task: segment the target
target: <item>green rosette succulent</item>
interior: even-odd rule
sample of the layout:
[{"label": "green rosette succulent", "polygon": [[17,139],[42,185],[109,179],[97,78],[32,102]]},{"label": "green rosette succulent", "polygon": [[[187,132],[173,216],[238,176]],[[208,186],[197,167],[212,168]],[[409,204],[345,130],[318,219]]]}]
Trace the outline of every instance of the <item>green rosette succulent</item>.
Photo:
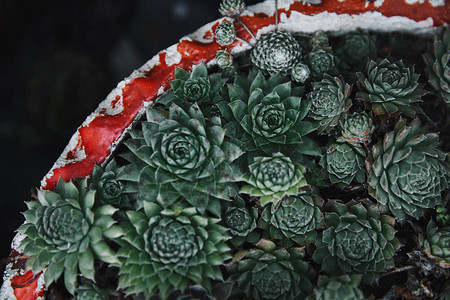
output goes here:
[{"label": "green rosette succulent", "polygon": [[315,126],[310,122],[303,120],[309,109],[311,102],[310,100],[303,100],[300,98],[303,92],[303,88],[292,88],[291,82],[282,82],[280,75],[274,75],[267,79],[260,73],[251,72],[247,79],[237,75],[233,85],[228,86],[229,91],[231,114],[231,120],[227,126],[227,132],[230,137],[239,138],[242,148],[248,151],[252,151],[259,148],[268,153],[292,149],[288,146],[302,143],[305,135],[315,130]]},{"label": "green rosette succulent", "polygon": [[346,69],[362,69],[366,64],[368,59],[371,58],[376,57],[376,50],[375,37],[364,31],[359,30],[348,33],[342,38],[342,42],[336,50],[336,54],[340,59],[340,61],[344,64]]},{"label": "green rosette succulent", "polygon": [[450,268],[450,226],[444,226],[440,227],[432,220],[430,220],[427,226],[425,232],[425,236],[419,238],[420,243],[428,257],[433,259],[443,268]]},{"label": "green rosette succulent", "polygon": [[95,274],[94,261],[95,257],[107,263],[118,263],[115,252],[105,243],[104,238],[114,238],[120,236],[123,232],[114,226],[115,222],[111,216],[118,210],[110,205],[105,205],[94,208],[95,191],[88,190],[86,179],[78,182],[78,188],[73,182],[66,182],[61,179],[58,183],[56,191],[37,190],[38,201],[27,202],[28,210],[23,213],[27,221],[17,231],[26,237],[21,243],[20,247],[24,250],[24,254],[28,256],[27,265],[37,274],[47,266],[44,276],[44,283],[48,286],[55,281],[64,273],[64,282],[67,289],[73,295],[77,287],[77,278],[79,273],[86,278],[93,280]]},{"label": "green rosette succulent", "polygon": [[300,299],[304,299],[311,287],[310,281],[304,274],[308,267],[308,263],[303,260],[304,256],[304,247],[294,247],[289,249],[277,248],[275,244],[269,240],[262,239],[258,243],[256,248],[238,252],[231,263],[226,266],[231,280],[237,280],[237,284],[234,284],[232,292],[232,299],[281,300]]},{"label": "green rosette succulent", "polygon": [[384,211],[388,210],[403,223],[407,215],[417,219],[421,217],[427,208],[432,208],[441,202],[441,193],[448,185],[448,164],[445,160],[446,155],[438,149],[439,137],[437,133],[427,133],[426,129],[420,127],[420,122],[416,119],[408,126],[405,119],[400,119],[395,126],[393,131],[386,134],[383,141],[379,142],[373,147],[366,163],[368,174],[369,194],[376,198],[379,206]]},{"label": "green rosette succulent", "polygon": [[360,90],[356,95],[358,99],[370,103],[373,111],[376,115],[391,115],[400,112],[412,117],[416,116],[416,113],[422,110],[414,103],[421,102],[421,97],[426,93],[422,85],[418,83],[419,75],[414,73],[414,67],[409,68],[400,60],[392,64],[387,58],[378,63],[372,60],[367,62],[365,75],[361,72],[357,72],[358,82],[358,86]]},{"label": "green rosette succulent", "polygon": [[322,264],[322,270],[332,275],[351,274],[363,274],[362,279],[364,283],[371,283],[378,278],[379,274],[389,268],[394,267],[394,262],[393,258],[395,251],[399,248],[400,244],[395,237],[394,222],[394,218],[387,215],[380,215],[380,211],[376,206],[362,200],[357,201],[351,201],[346,204],[336,201],[329,201],[330,212],[325,215],[326,229],[320,234],[316,240],[316,249],[312,256],[313,261]]},{"label": "green rosette succulent", "polygon": [[95,196],[98,204],[108,204],[112,205],[116,207],[124,208],[128,208],[132,205],[128,196],[125,192],[123,183],[116,179],[116,174],[119,167],[115,160],[112,160],[104,169],[100,166],[96,165],[92,173],[89,188],[96,191]]},{"label": "green rosette succulent", "polygon": [[305,56],[305,60],[309,67],[311,74],[311,78],[314,80],[321,80],[327,74],[332,76],[337,74],[336,59],[334,55],[329,47],[316,47],[310,52]]},{"label": "green rosette succulent", "polygon": [[329,133],[338,123],[339,119],[345,116],[352,103],[350,97],[351,87],[343,81],[342,77],[333,77],[326,75],[322,81],[313,83],[313,90],[307,94],[307,99],[311,101],[311,106],[308,115],[310,117],[315,121],[319,133]]},{"label": "green rosette succulent", "polygon": [[326,47],[329,48],[329,40],[328,36],[324,31],[320,30],[315,33],[314,34],[311,39],[311,45],[313,49],[322,47]]},{"label": "green rosette succulent", "polygon": [[227,79],[221,77],[221,74],[217,73],[209,75],[206,66],[202,63],[193,68],[191,73],[180,68],[175,68],[174,80],[170,82],[174,95],[180,100],[190,104],[197,103],[200,105],[207,105],[214,104],[222,100],[221,91],[225,84]]},{"label": "green rosette succulent", "polygon": [[357,144],[362,144],[367,145],[371,140],[371,136],[374,130],[373,121],[372,117],[368,114],[363,111],[361,112],[356,112],[350,115],[346,115],[344,119],[340,121],[341,135],[337,139],[338,142],[345,142],[356,145]]},{"label": "green rosette succulent", "polygon": [[318,196],[310,194],[303,194],[305,195],[290,196],[283,199],[278,206],[266,207],[263,212],[258,225],[267,232],[273,240],[281,240],[284,246],[291,247],[294,242],[300,244],[313,241],[317,235],[316,230],[323,226],[323,215],[321,211],[323,204],[323,199]]},{"label": "green rosette succulent", "polygon": [[245,4],[243,0],[222,0],[222,1],[219,6],[219,11],[222,16],[233,17],[239,16],[245,8]]},{"label": "green rosette succulent", "polygon": [[269,157],[255,157],[253,162],[249,166],[250,173],[243,175],[243,180],[249,184],[244,186],[240,189],[240,193],[246,194],[253,196],[261,197],[260,202],[263,206],[271,202],[276,203],[287,195],[296,195],[309,186],[308,186],[304,177],[305,169],[302,165],[293,163],[291,158],[287,157],[280,153],[276,153]]},{"label": "green rosette succulent", "polygon": [[234,74],[235,70],[233,62],[233,57],[228,51],[224,50],[218,50],[216,54],[216,58],[217,64],[222,71],[228,76]]},{"label": "green rosette succulent", "polygon": [[117,177],[127,183],[129,191],[136,191],[140,202],[152,202],[157,201],[163,205],[170,205],[182,197],[193,206],[198,208],[202,213],[207,210],[220,217],[220,201],[229,201],[238,193],[238,187],[233,183],[240,180],[241,174],[236,164],[231,163],[243,153],[238,146],[225,140],[225,133],[221,125],[220,117],[213,117],[206,121],[204,116],[198,105],[195,103],[185,110],[175,104],[171,105],[167,116],[164,112],[151,108],[147,109],[147,121],[142,122],[142,132],[138,131],[131,132],[132,138],[124,142],[131,152],[123,155],[130,163],[122,168]]},{"label": "green rosette succulent", "polygon": [[[167,300],[213,300],[217,299],[209,295],[207,290],[206,290],[200,285],[195,285],[187,288],[183,292],[178,289],[171,292],[168,297]],[[160,299],[162,298],[157,295],[155,295],[151,297],[150,296],[149,300],[162,300]]]},{"label": "green rosette succulent", "polygon": [[114,291],[108,290],[104,290],[100,289],[97,285],[93,284],[91,285],[85,285],[81,286],[76,289],[76,294],[74,298],[74,300],[87,300],[85,299],[94,300],[108,300],[110,296],[114,295]]},{"label": "green rosette succulent", "polygon": [[234,25],[232,22],[224,21],[224,22],[218,25],[215,31],[215,36],[216,40],[219,45],[224,46],[232,44],[236,37],[235,34],[235,30]]},{"label": "green rosette succulent", "polygon": [[364,168],[365,154],[364,149],[358,146],[351,146],[346,143],[335,143],[328,147],[325,155],[320,159],[320,165],[325,169],[326,169],[330,180],[332,184],[335,184],[342,189],[348,186],[354,179],[358,182],[363,182],[365,179],[365,172]]},{"label": "green rosette succulent", "polygon": [[143,212],[133,211],[127,211],[129,221],[119,224],[125,233],[121,238],[116,240],[121,247],[117,254],[119,261],[119,280],[118,289],[124,289],[127,295],[134,294],[142,294],[147,298],[157,293],[164,300],[175,289],[185,290],[191,283],[199,283],[207,290],[211,291],[210,280],[223,280],[220,267],[229,256],[230,248],[225,244],[229,237],[226,232],[226,228],[217,224],[220,219],[216,219],[199,215],[197,209],[192,207],[180,207],[164,208],[155,203],[145,202]]},{"label": "green rosette succulent", "polygon": [[361,280],[361,275],[344,275],[339,277],[330,277],[320,276],[318,280],[317,287],[312,294],[310,294],[305,300],[343,300],[341,299],[350,300],[361,300],[365,299],[362,291],[358,287]]},{"label": "green rosette succulent", "polygon": [[301,62],[296,64],[293,67],[291,75],[292,80],[301,84],[303,84],[309,79],[310,75],[310,71],[307,65]]},{"label": "green rosette succulent", "polygon": [[245,241],[252,243],[256,243],[260,238],[259,234],[255,232],[256,226],[257,228],[258,212],[255,207],[247,208],[244,200],[241,197],[237,196],[233,200],[232,205],[226,208],[222,218],[224,225],[228,228],[230,233],[232,237],[231,242],[234,246],[239,246]]},{"label": "green rosette succulent", "polygon": [[251,53],[251,60],[254,65],[265,73],[271,75],[275,74],[290,75],[293,65],[300,61],[302,54],[302,49],[294,37],[289,33],[277,31],[273,31],[261,36]]},{"label": "green rosette succulent", "polygon": [[427,70],[429,81],[434,88],[440,92],[442,97],[447,104],[450,105],[450,27],[447,26],[446,30],[442,37],[436,35],[434,41],[432,53],[428,53],[423,56],[427,65]]}]

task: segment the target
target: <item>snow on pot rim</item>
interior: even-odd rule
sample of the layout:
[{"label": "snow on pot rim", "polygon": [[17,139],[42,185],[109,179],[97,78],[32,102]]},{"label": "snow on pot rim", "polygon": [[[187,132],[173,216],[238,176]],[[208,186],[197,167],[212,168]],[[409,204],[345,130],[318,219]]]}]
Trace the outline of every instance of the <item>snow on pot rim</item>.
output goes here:
[{"label": "snow on pot rim", "polygon": [[[60,176],[65,180],[77,177],[83,177],[91,173],[96,163],[103,163],[107,161],[126,134],[152,101],[169,89],[175,67],[191,70],[192,66],[202,62],[212,65],[216,63],[215,58],[217,50],[224,49],[236,55],[252,48],[246,41],[254,44],[256,41],[240,23],[235,22],[237,40],[228,46],[219,46],[214,37],[214,31],[225,18],[221,18],[202,27],[194,33],[182,38],[180,42],[160,52],[121,82],[117,86],[98,107],[82,124],[75,133],[61,155],[41,183],[42,189],[53,189]],[[346,0],[342,1],[324,0],[320,5],[311,5],[305,2],[290,0],[279,0],[277,10],[273,0],[266,1],[246,8],[240,19],[256,38],[267,32],[275,30],[275,24],[278,19],[278,30],[293,33],[310,33],[320,30],[335,32],[344,32],[358,28],[380,32],[401,31],[416,34],[431,33],[439,26],[450,22],[450,5],[444,0],[428,0],[424,2],[411,0],[377,0],[371,3],[359,0]],[[18,234],[13,241],[11,256],[4,275],[4,281],[0,294],[0,299],[43,299],[45,289],[42,273],[37,274],[24,270],[24,259],[18,246],[23,237]]]}]

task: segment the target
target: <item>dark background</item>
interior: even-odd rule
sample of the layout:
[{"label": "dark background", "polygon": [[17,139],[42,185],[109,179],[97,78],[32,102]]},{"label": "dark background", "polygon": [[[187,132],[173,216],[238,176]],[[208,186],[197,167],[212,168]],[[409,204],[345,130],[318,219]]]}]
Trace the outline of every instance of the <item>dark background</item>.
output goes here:
[{"label": "dark background", "polygon": [[[25,220],[20,213],[26,209],[24,202],[30,200],[30,191],[40,185],[40,181],[50,169],[77,128],[117,84],[158,52],[177,42],[181,37],[194,31],[203,25],[220,17],[218,10],[220,0],[73,0],[58,1],[44,0],[36,1],[0,0],[0,97],[1,182],[0,216],[1,231],[0,258],[6,258],[9,254],[10,244],[17,228]],[[247,0],[247,4],[259,2]]]}]

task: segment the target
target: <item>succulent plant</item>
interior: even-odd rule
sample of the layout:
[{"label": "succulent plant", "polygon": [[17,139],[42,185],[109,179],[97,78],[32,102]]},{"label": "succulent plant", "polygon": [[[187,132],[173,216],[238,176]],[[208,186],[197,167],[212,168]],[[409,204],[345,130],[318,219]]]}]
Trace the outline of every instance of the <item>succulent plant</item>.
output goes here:
[{"label": "succulent plant", "polygon": [[363,200],[355,201],[351,201],[346,204],[336,201],[329,201],[329,206],[331,211],[325,215],[326,229],[320,234],[316,240],[316,244],[317,248],[311,258],[316,262],[322,264],[322,270],[332,275],[351,274],[363,274],[362,279],[364,283],[371,283],[377,278],[379,274],[389,268],[394,266],[394,262],[393,257],[400,244],[395,237],[394,222],[394,218],[387,215],[381,215],[378,207]]},{"label": "succulent plant", "polygon": [[223,215],[223,221],[224,225],[228,228],[230,233],[232,237],[231,241],[234,246],[238,246],[245,241],[252,243],[256,243],[260,238],[259,234],[256,233],[255,230],[257,226],[258,212],[255,207],[247,208],[244,200],[240,197],[236,196],[233,200],[232,204],[226,209]]},{"label": "succulent plant", "polygon": [[291,247],[294,242],[300,244],[313,241],[317,235],[316,230],[322,227],[323,223],[323,215],[321,211],[323,204],[323,200],[318,196],[310,194],[304,194],[302,195],[292,196],[286,197],[276,206],[271,207],[269,206],[265,208],[260,219],[259,226],[269,233],[272,240],[281,240],[284,246]]},{"label": "succulent plant", "polygon": [[359,92],[357,92],[357,98],[371,104],[372,110],[376,115],[391,115],[395,113],[400,112],[412,117],[421,110],[415,103],[420,102],[422,96],[426,93],[423,88],[418,82],[419,75],[414,73],[414,67],[408,68],[401,60],[391,64],[390,59],[385,59],[378,63],[372,60],[367,62],[365,75],[361,72],[357,72]]},{"label": "succulent plant", "polygon": [[300,61],[302,53],[302,49],[294,37],[289,33],[277,31],[273,31],[261,36],[257,42],[251,53],[251,60],[253,64],[265,73],[272,74],[290,75],[293,65]]},{"label": "succulent plant", "polygon": [[336,54],[340,59],[341,62],[345,63],[346,67],[352,69],[362,69],[366,64],[368,59],[376,56],[376,50],[375,37],[371,35],[367,32],[360,30],[347,33],[343,38],[340,46],[336,50]]},{"label": "succulent plant", "polygon": [[308,267],[307,262],[303,261],[304,255],[304,247],[296,247],[288,249],[277,249],[275,244],[271,241],[263,239],[258,242],[257,248],[238,252],[232,262],[226,266],[230,275],[230,279],[237,280],[237,284],[233,285],[232,299],[244,299],[243,294],[249,299],[254,299],[258,300],[269,299],[287,300],[292,299],[303,299],[311,287],[311,283],[304,274]]},{"label": "succulent plant", "polygon": [[192,104],[196,102],[200,105],[205,105],[217,103],[222,99],[221,90],[224,86],[227,79],[222,78],[220,74],[216,73],[208,76],[208,72],[205,65],[202,63],[194,67],[191,73],[180,68],[176,68],[175,71],[174,80],[170,82],[172,88],[175,96],[180,100]]},{"label": "succulent plant", "polygon": [[430,220],[426,228],[425,235],[419,239],[420,243],[428,257],[433,259],[443,268],[450,268],[450,225],[440,227],[432,220]]},{"label": "succulent plant", "polygon": [[216,60],[219,67],[228,76],[234,73],[235,69],[233,63],[233,58],[231,54],[228,51],[224,50],[218,50],[216,54]]},{"label": "succulent plant", "polygon": [[320,30],[320,31],[315,32],[311,39],[311,44],[312,48],[329,47],[329,40],[328,36],[324,31]]},{"label": "succulent plant", "polygon": [[329,132],[338,124],[339,119],[345,116],[352,103],[349,97],[350,95],[351,87],[343,81],[342,77],[331,77],[326,74],[322,81],[313,83],[313,90],[307,94],[307,99],[311,101],[311,107],[308,115],[313,119],[318,127],[318,133]]},{"label": "succulent plant", "polygon": [[108,204],[112,205],[116,207],[125,208],[129,208],[131,205],[130,199],[123,189],[124,189],[123,183],[116,179],[116,174],[118,167],[117,163],[113,160],[105,166],[105,170],[99,165],[95,166],[91,176],[91,180],[89,188],[96,191],[95,197],[98,202],[95,204]]},{"label": "succulent plant", "polygon": [[48,286],[64,273],[64,282],[67,289],[73,295],[77,286],[77,277],[78,273],[89,279],[94,280],[94,257],[109,263],[114,263],[118,261],[115,254],[102,238],[114,238],[123,234],[117,227],[113,226],[114,222],[112,214],[118,210],[109,205],[104,205],[93,209],[95,196],[95,191],[88,190],[86,179],[79,182],[77,187],[73,182],[66,182],[61,179],[58,184],[56,192],[52,191],[38,190],[37,195],[38,201],[27,202],[28,210],[23,213],[27,221],[17,230],[27,237],[20,243],[25,255],[29,256],[27,264],[35,273],[39,273],[43,268],[47,267],[44,276],[44,283]]},{"label": "succulent plant", "polygon": [[331,277],[320,276],[318,280],[317,287],[312,294],[310,294],[305,300],[339,300],[343,299],[348,300],[361,300],[365,299],[362,291],[358,287],[361,280],[361,275],[344,275],[339,277]]},{"label": "succulent plant", "polygon": [[223,280],[219,266],[230,257],[228,253],[230,249],[225,243],[229,238],[224,227],[216,223],[220,220],[199,215],[197,209],[192,207],[178,207],[164,208],[155,203],[144,202],[144,212],[128,211],[127,214],[129,221],[119,224],[125,233],[121,238],[116,240],[121,247],[117,254],[120,260],[119,269],[119,289],[125,289],[127,295],[143,293],[147,298],[157,293],[164,300],[175,289],[185,290],[192,283],[201,283],[206,290],[211,290],[210,279]]},{"label": "succulent plant", "polygon": [[351,146],[346,143],[336,143],[328,146],[326,153],[322,158],[320,162],[321,166],[326,169],[330,180],[332,184],[336,184],[341,188],[347,187],[355,178],[357,182],[363,182],[365,179],[365,172],[363,168],[364,167],[365,153],[361,147],[357,146]]},{"label": "succulent plant", "polygon": [[173,103],[170,107],[168,118],[164,113],[151,108],[147,109],[147,121],[142,122],[142,132],[134,131],[131,138],[124,143],[131,151],[124,156],[130,163],[122,168],[117,177],[126,182],[138,192],[138,201],[151,202],[157,201],[163,205],[170,205],[182,197],[193,206],[198,208],[202,213],[207,210],[220,217],[220,200],[228,201],[238,193],[238,187],[232,183],[240,179],[240,171],[236,165],[231,163],[243,153],[236,145],[225,140],[225,133],[221,126],[221,120],[217,117],[213,117],[206,121],[202,112],[196,102],[185,110]]},{"label": "succulent plant", "polygon": [[447,26],[445,32],[441,38],[436,34],[433,46],[433,52],[430,54],[425,54],[424,58],[427,65],[427,70],[429,81],[434,88],[440,92],[442,97],[447,104],[450,105],[450,27]]},{"label": "succulent plant", "polygon": [[356,112],[350,115],[346,115],[344,119],[340,121],[341,134],[336,141],[341,142],[346,142],[352,144],[366,144],[370,143],[371,139],[371,135],[375,129],[373,125],[373,120],[371,116],[362,110],[361,112]]},{"label": "succulent plant", "polygon": [[[274,75],[267,80],[259,71],[256,75],[253,71],[247,80],[240,76],[237,76],[233,85],[229,85],[229,93],[232,116],[236,121],[230,122],[227,128],[229,135],[241,141],[241,147],[246,150],[251,151],[259,148],[266,152],[272,152],[281,151],[290,145],[294,144],[298,144],[302,142],[302,137],[316,129],[310,122],[303,120],[307,113],[310,106],[310,100],[301,100],[300,96],[304,89],[291,87],[291,82],[282,82],[279,75]],[[232,128],[243,129],[242,134],[230,131]]]},{"label": "succulent plant", "polygon": [[224,22],[218,25],[215,32],[215,36],[216,40],[219,45],[224,46],[232,44],[236,37],[235,34],[235,30],[234,25],[232,22],[224,21]]},{"label": "succulent plant", "polygon": [[439,205],[435,207],[436,215],[436,220],[441,226],[450,225],[450,215],[448,211],[444,206],[440,205]]},{"label": "succulent plant", "polygon": [[250,173],[244,175],[243,178],[248,184],[241,188],[240,193],[261,197],[260,201],[263,206],[271,202],[275,203],[282,199],[285,195],[296,195],[308,186],[304,177],[305,169],[302,165],[292,163],[291,158],[287,157],[280,153],[276,153],[269,157],[255,157],[253,162],[249,166]]},{"label": "succulent plant", "polygon": [[332,75],[336,75],[337,73],[336,63],[336,59],[330,48],[326,47],[316,47],[304,57],[309,67],[311,74],[311,78],[314,80],[321,80],[325,74]]},{"label": "succulent plant", "polygon": [[77,288],[74,300],[87,300],[85,299],[94,300],[108,300],[110,295],[114,295],[114,291],[108,290],[104,290],[100,289],[97,285],[93,284],[91,285],[84,285]]},{"label": "succulent plant", "polygon": [[233,17],[239,16],[245,8],[245,4],[243,0],[222,0],[219,7],[219,11],[222,16]]},{"label": "succulent plant", "polygon": [[420,127],[420,122],[416,119],[408,126],[405,119],[400,119],[395,126],[393,131],[387,133],[382,140],[374,146],[366,163],[368,174],[369,193],[377,199],[378,204],[383,211],[389,211],[401,221],[405,221],[406,215],[419,219],[427,208],[432,208],[441,202],[441,193],[448,185],[448,164],[445,160],[445,154],[438,149],[439,138],[437,133],[427,133],[426,129]]},{"label": "succulent plant", "polygon": [[303,84],[309,79],[310,75],[310,71],[307,65],[303,63],[299,62],[293,66],[291,76],[292,80],[301,84]]}]

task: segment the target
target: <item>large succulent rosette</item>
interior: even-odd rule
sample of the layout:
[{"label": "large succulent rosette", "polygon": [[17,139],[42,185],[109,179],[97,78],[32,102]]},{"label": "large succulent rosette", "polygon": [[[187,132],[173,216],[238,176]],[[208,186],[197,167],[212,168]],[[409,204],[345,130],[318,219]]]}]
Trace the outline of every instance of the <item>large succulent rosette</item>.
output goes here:
[{"label": "large succulent rosette", "polygon": [[450,105],[450,27],[447,26],[446,30],[441,39],[436,34],[433,46],[432,53],[423,55],[427,65],[427,69],[429,81],[434,88],[439,91],[442,97],[447,104]]},{"label": "large succulent rosette", "polygon": [[221,120],[216,116],[206,121],[198,105],[193,103],[186,111],[173,103],[169,110],[169,116],[155,109],[147,109],[147,121],[142,123],[142,132],[132,132],[132,138],[124,142],[130,151],[123,155],[130,163],[120,170],[118,177],[128,184],[127,190],[131,192],[137,192],[139,201],[149,202],[156,201],[163,205],[170,204],[182,197],[188,202],[203,212],[207,210],[220,217],[220,200],[229,201],[238,192],[238,188],[233,182],[240,180],[240,172],[237,166],[231,163],[243,153],[236,145],[225,140],[225,133],[221,126]]},{"label": "large succulent rosette", "polygon": [[310,117],[315,121],[319,133],[326,132],[330,132],[338,123],[339,119],[345,115],[352,104],[350,97],[351,86],[345,83],[342,78],[326,76],[322,81],[313,83],[313,90],[307,94],[307,99],[311,100],[311,106],[308,115]]},{"label": "large succulent rosette", "polygon": [[303,261],[304,255],[304,247],[295,247],[287,249],[277,248],[273,241],[262,239],[257,244],[258,248],[251,249],[238,252],[231,263],[226,266],[231,279],[237,281],[232,290],[232,299],[280,300],[303,299],[311,287],[310,281],[304,274],[308,267],[308,263]]},{"label": "large succulent rosette", "polygon": [[318,280],[317,287],[305,300],[343,300],[341,299],[350,300],[361,300],[365,299],[362,291],[358,287],[361,280],[361,275],[344,275],[339,277],[330,277],[320,276]]},{"label": "large succulent rosette", "polygon": [[365,155],[364,149],[358,146],[352,146],[346,143],[336,143],[331,145],[327,148],[326,153],[322,158],[320,162],[321,166],[326,169],[330,180],[332,184],[337,184],[340,188],[344,188],[350,184],[354,179],[358,182],[363,182],[365,179],[365,172],[363,168],[364,165]]},{"label": "large succulent rosette", "polygon": [[381,215],[377,207],[363,200],[359,200],[344,204],[338,201],[329,201],[330,211],[325,217],[326,229],[320,234],[316,240],[316,244],[317,248],[312,257],[314,261],[322,265],[322,270],[332,275],[349,274],[363,274],[362,280],[366,283],[370,283],[374,281],[380,273],[394,266],[393,256],[400,244],[395,237],[394,222],[394,218],[387,215]]},{"label": "large succulent rosette", "polygon": [[311,242],[316,238],[317,234],[316,230],[323,226],[323,214],[321,210],[323,203],[323,199],[316,195],[308,194],[293,196],[286,197],[281,201],[279,205],[273,208],[269,206],[265,208],[258,225],[266,231],[270,236],[272,240],[281,240],[283,244],[288,247],[292,246],[293,242],[300,244]]},{"label": "large succulent rosette", "polygon": [[358,86],[360,90],[357,94],[357,98],[370,104],[375,115],[391,115],[395,113],[400,112],[412,117],[421,110],[415,103],[420,102],[422,97],[425,93],[422,86],[418,81],[419,76],[414,71],[414,67],[408,68],[401,60],[393,63],[389,59],[385,59],[378,63],[372,60],[367,62],[365,73],[357,72],[358,80]]},{"label": "large succulent rosette", "polygon": [[260,197],[260,202],[263,206],[271,202],[276,203],[287,195],[296,195],[308,187],[308,186],[304,177],[305,169],[302,165],[293,163],[291,158],[287,157],[280,153],[276,153],[269,157],[265,156],[255,157],[253,162],[249,166],[249,172],[242,177],[248,184],[243,186],[239,192],[253,196]]},{"label": "large succulent rosette", "polygon": [[426,129],[420,127],[420,122],[416,119],[408,125],[405,119],[400,119],[395,126],[393,131],[387,133],[383,139],[373,147],[366,163],[368,174],[369,193],[377,199],[378,204],[383,211],[389,211],[401,221],[404,221],[407,215],[417,219],[421,217],[427,208],[432,208],[441,202],[441,193],[448,185],[448,164],[445,160],[446,155],[438,148],[439,137],[437,133],[427,133]]},{"label": "large succulent rosette", "polygon": [[120,223],[120,226],[125,233],[121,238],[116,240],[121,247],[117,254],[119,261],[120,275],[118,289],[125,289],[127,294],[142,294],[147,298],[157,293],[164,300],[175,289],[184,290],[193,283],[201,283],[207,290],[211,289],[210,280],[222,280],[222,274],[219,267],[230,257],[228,253],[230,249],[225,243],[229,238],[224,227],[216,223],[220,220],[199,215],[197,209],[190,207],[174,207],[164,209],[156,203],[145,202],[143,212],[133,211],[127,211],[129,221]]},{"label": "large succulent rosette", "polygon": [[419,242],[428,256],[429,257],[437,261],[439,265],[443,268],[450,268],[450,226],[444,226],[440,227],[431,219],[426,228],[425,232],[423,236],[419,237]]},{"label": "large succulent rosette", "polygon": [[275,74],[290,75],[293,65],[300,61],[302,53],[302,49],[295,38],[289,33],[277,31],[270,32],[260,37],[257,43],[251,53],[251,59],[253,64],[265,73],[271,75]]},{"label": "large succulent rosette", "polygon": [[121,235],[123,231],[113,227],[114,221],[111,215],[118,210],[109,205],[104,205],[93,209],[95,196],[95,191],[87,191],[87,180],[78,182],[78,188],[73,182],[66,182],[61,179],[58,184],[56,192],[50,191],[38,190],[37,195],[38,201],[27,202],[28,209],[24,214],[27,221],[17,230],[26,236],[20,246],[23,250],[25,255],[29,256],[27,264],[36,274],[46,268],[44,275],[44,280],[47,287],[64,273],[64,285],[70,293],[74,294],[78,284],[78,273],[89,279],[94,280],[94,256],[108,263],[118,263],[116,255],[106,243],[103,238],[114,238]]},{"label": "large succulent rosette", "polygon": [[[309,109],[311,102],[310,100],[302,100],[301,96],[303,92],[303,88],[292,88],[291,82],[282,82],[280,75],[273,75],[268,80],[259,72],[252,71],[247,79],[238,75],[232,85],[229,85],[229,92],[231,112],[233,117],[236,121],[231,121],[227,126],[229,133],[235,138],[239,137],[243,148],[249,151],[259,148],[266,152],[279,151],[287,147],[286,145],[300,144],[303,136],[311,132],[316,128],[309,122],[303,120]],[[243,134],[237,134],[241,127],[243,130]]]}]

